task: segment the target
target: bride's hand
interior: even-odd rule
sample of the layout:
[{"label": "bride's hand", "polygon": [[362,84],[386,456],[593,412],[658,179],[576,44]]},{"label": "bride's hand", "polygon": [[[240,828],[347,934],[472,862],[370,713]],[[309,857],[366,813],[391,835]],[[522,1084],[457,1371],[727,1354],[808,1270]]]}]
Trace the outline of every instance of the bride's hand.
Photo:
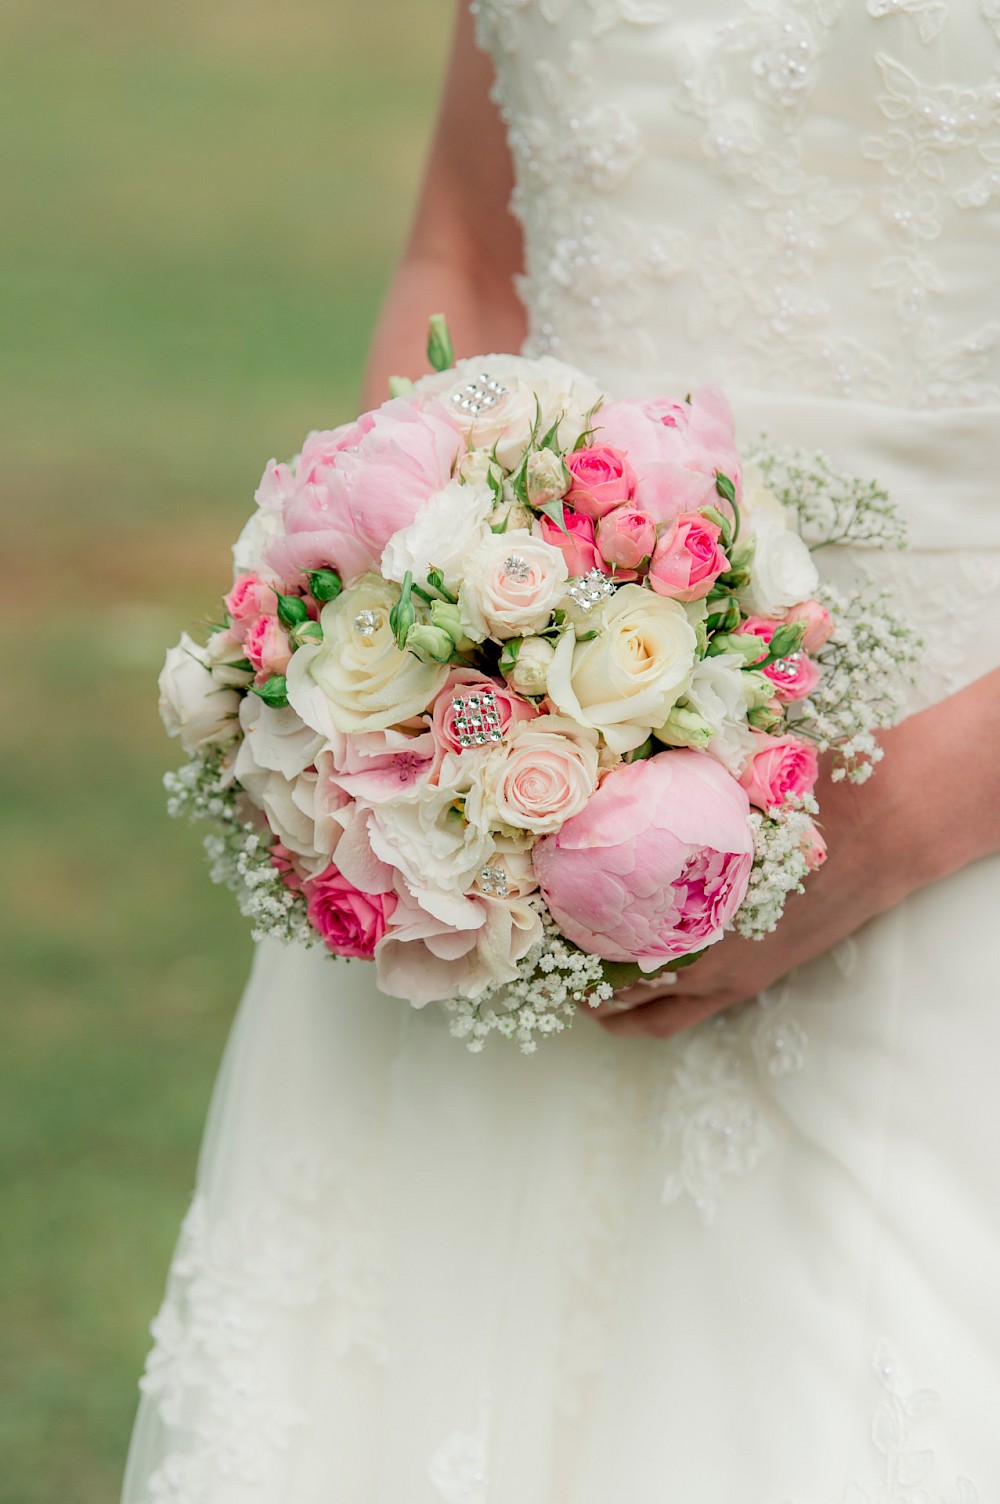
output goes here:
[{"label": "bride's hand", "polygon": [[805,880],[805,894],[791,896],[777,931],[757,942],[730,933],[689,968],[625,990],[593,1014],[611,1034],[668,1038],[715,1013],[748,1000],[792,970],[819,955],[918,888],[1000,847],[1000,811],[997,750],[1000,739],[1000,673],[998,669],[949,699],[911,718],[881,737],[887,756],[870,781],[860,786],[830,782],[825,770],[817,792],[829,853],[825,866]]}]

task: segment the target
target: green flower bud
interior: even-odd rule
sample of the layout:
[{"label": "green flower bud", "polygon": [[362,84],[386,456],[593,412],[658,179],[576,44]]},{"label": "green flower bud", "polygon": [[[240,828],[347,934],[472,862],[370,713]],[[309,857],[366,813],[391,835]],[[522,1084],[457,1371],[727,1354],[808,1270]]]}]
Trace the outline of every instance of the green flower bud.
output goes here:
[{"label": "green flower bud", "polygon": [[453,655],[455,644],[449,632],[432,624],[414,623],[409,629],[405,644],[406,649],[414,654],[422,663],[439,662],[448,662]]},{"label": "green flower bud", "polygon": [[297,647],[308,643],[315,644],[321,643],[323,639],[322,627],[318,621],[307,620],[293,628],[290,635],[293,644]]},{"label": "green flower bud", "polygon": [[409,632],[416,620],[416,612],[411,600],[412,588],[412,572],[406,571],[400,597],[389,612],[389,624],[394,633],[397,646],[402,650],[406,647]]},{"label": "green flower bud", "polygon": [[288,596],[277,593],[277,612],[279,620],[286,628],[292,628],[308,620],[308,610],[305,603],[300,597]]},{"label": "green flower bud", "polygon": [[309,573],[308,578],[310,592],[315,600],[320,603],[325,603],[337,598],[341,594],[343,587],[341,578],[337,572],[331,569],[324,568]]},{"label": "green flower bud", "polygon": [[714,656],[724,653],[737,653],[744,657],[748,666],[753,665],[763,657],[766,644],[754,634],[738,634],[718,633],[709,641],[708,654]]},{"label": "green flower bud", "polygon": [[709,722],[694,710],[680,705],[675,705],[662,726],[653,730],[656,738],[667,745],[705,749],[709,744],[713,735],[713,729]]},{"label": "green flower bud", "polygon": [[434,370],[440,372],[448,369],[453,366],[455,357],[453,344],[448,327],[447,320],[444,314],[434,314],[430,316],[427,346],[428,361]]},{"label": "green flower bud", "polygon": [[465,636],[457,604],[443,600],[433,600],[430,606],[430,615],[433,626],[447,633],[454,647],[458,646]]},{"label": "green flower bud", "polygon": [[748,710],[748,723],[755,730],[770,734],[781,725],[783,718],[782,712],[767,705],[764,705]]},{"label": "green flower bud", "polygon": [[414,384],[411,379],[403,376],[394,375],[389,377],[388,390],[390,399],[409,397],[414,390]]}]

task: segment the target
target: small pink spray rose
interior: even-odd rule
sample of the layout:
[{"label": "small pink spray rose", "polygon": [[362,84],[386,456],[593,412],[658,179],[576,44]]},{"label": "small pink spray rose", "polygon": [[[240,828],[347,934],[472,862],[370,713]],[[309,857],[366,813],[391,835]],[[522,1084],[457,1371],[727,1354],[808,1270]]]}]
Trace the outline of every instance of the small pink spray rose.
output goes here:
[{"label": "small pink spray rose", "polygon": [[397,902],[395,893],[366,894],[360,891],[342,875],[336,866],[331,865],[316,877],[307,881],[303,886],[308,902],[308,918],[329,949],[337,955],[369,960],[373,958],[376,946],[383,937]]}]

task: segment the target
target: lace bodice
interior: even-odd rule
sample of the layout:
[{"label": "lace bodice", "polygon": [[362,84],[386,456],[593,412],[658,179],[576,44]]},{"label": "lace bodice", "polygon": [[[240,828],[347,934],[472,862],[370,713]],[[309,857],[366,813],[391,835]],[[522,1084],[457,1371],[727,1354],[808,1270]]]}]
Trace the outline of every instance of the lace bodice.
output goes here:
[{"label": "lace bodice", "polygon": [[526,236],[526,270],[521,289],[530,317],[530,353],[555,353],[625,387],[668,372],[772,391],[858,398],[912,408],[990,405],[1000,400],[1000,319],[996,283],[1000,242],[1000,0],[574,0],[478,0],[479,41],[492,53],[516,171],[514,206]]}]

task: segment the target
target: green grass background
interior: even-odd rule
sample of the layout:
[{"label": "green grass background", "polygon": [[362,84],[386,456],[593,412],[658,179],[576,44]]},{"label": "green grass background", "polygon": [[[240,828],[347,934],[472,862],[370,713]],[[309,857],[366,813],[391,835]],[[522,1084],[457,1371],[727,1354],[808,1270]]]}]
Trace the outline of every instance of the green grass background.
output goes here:
[{"label": "green grass background", "polygon": [[3,841],[0,1192],[0,1499],[5,1504],[114,1504],[148,1332],[191,1183],[210,1086],[249,960],[249,937],[229,898],[207,884],[197,833],[165,818],[159,776],[179,756],[157,723],[155,679],[164,648],[206,612],[228,578],[228,546],[248,511],[263,462],[293,453],[306,429],[342,420],[354,410],[369,330],[411,207],[447,41],[450,6],[441,0],[233,0],[7,0],[0,17],[0,182],[4,183],[0,267],[0,549],[0,799]]}]

